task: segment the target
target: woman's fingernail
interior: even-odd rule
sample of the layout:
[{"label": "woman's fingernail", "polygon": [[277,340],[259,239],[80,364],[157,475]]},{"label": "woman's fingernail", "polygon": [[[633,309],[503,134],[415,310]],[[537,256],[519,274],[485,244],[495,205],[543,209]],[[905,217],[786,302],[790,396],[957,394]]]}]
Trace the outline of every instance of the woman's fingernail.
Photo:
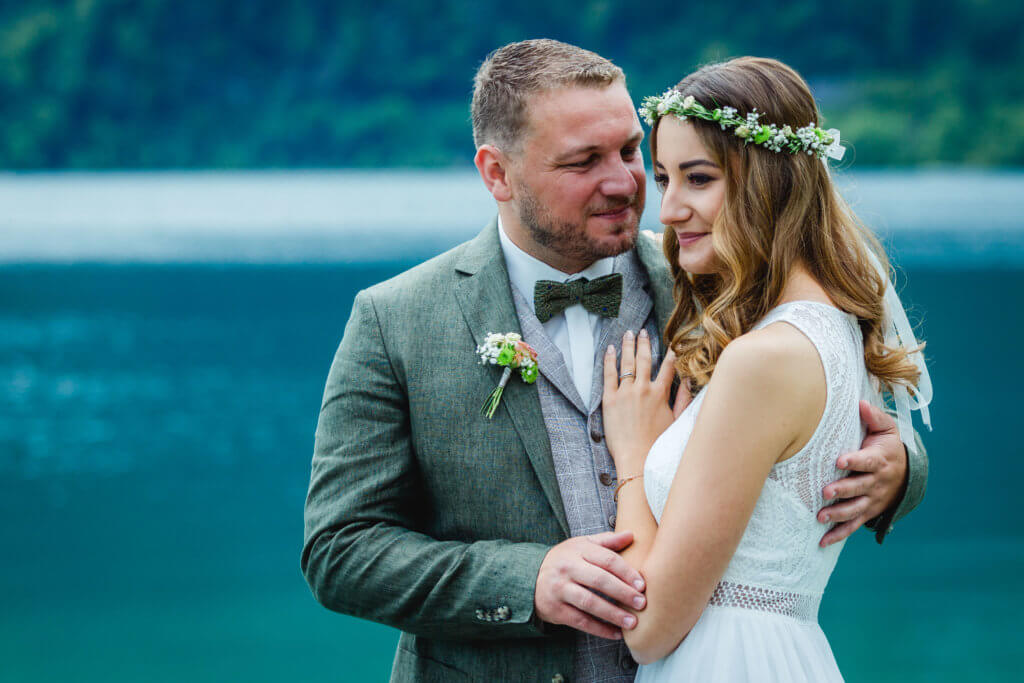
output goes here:
[{"label": "woman's fingernail", "polygon": [[646,329],[641,329],[639,333],[639,336],[646,339],[648,337],[648,333]]},{"label": "woman's fingernail", "polygon": [[633,600],[633,604],[635,608],[639,609],[643,608],[645,600],[642,596],[636,596]]},{"label": "woman's fingernail", "polygon": [[606,350],[606,354],[611,355],[615,353],[615,350],[613,345],[609,345]]},{"label": "woman's fingernail", "polygon": [[633,335],[633,334],[632,330],[627,330],[624,335],[625,340],[626,339],[632,339]]},{"label": "woman's fingernail", "polygon": [[626,628],[633,628],[636,623],[636,618],[630,615],[623,619],[623,626]]},{"label": "woman's fingernail", "polygon": [[638,579],[633,582],[633,584],[638,591],[643,591],[644,589],[644,584],[643,580],[639,579]]}]

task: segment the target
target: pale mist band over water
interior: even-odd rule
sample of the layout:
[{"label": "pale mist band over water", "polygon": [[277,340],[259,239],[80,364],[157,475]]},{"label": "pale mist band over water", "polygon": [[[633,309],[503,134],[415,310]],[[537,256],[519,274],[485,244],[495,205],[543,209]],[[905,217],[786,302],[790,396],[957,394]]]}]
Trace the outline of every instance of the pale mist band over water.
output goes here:
[{"label": "pale mist band over water", "polygon": [[[252,172],[61,173],[0,175],[0,262],[235,262],[278,263],[335,261],[350,262],[419,258],[436,253],[475,235],[495,212],[495,205],[474,171],[268,171]],[[902,264],[1024,266],[1024,172],[944,171],[866,171],[836,174],[843,193],[861,216],[886,242]],[[660,230],[657,216],[658,194],[651,183],[642,227]]]}]

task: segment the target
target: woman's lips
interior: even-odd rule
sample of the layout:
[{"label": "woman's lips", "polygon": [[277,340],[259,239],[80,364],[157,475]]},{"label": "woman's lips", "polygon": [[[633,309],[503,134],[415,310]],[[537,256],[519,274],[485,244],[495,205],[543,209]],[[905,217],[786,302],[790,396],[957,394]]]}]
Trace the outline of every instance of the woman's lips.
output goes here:
[{"label": "woman's lips", "polygon": [[695,232],[688,233],[677,233],[678,240],[681,246],[688,246],[693,244],[710,233],[704,232],[699,233]]}]

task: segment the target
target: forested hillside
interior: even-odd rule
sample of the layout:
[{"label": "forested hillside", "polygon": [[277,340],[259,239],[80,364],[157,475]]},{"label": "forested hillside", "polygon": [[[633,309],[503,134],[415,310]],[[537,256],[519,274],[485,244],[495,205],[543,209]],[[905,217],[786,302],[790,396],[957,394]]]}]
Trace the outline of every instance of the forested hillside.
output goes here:
[{"label": "forested hillside", "polygon": [[715,3],[646,2],[640,11],[606,0],[557,3],[546,0],[493,3],[453,0],[429,2],[283,2],[279,0],[24,0],[0,5],[0,169],[212,168],[462,166],[473,156],[467,109],[474,70],[489,51],[506,42],[531,37],[553,37],[593,49],[624,67],[635,99],[661,91],[700,63],[746,53],[777,57],[796,67],[812,83],[826,118],[854,146],[856,166],[957,164],[1024,166],[1024,2],[888,0]]}]

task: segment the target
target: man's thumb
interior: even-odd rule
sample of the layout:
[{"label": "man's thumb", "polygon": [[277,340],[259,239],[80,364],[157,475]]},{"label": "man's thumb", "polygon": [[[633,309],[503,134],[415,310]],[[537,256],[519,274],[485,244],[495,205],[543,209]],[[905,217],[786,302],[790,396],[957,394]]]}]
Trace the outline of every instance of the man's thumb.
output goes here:
[{"label": "man's thumb", "polygon": [[859,404],[860,414],[861,419],[866,426],[869,433],[881,433],[893,431],[896,429],[895,421],[886,413],[869,402],[861,400]]}]

